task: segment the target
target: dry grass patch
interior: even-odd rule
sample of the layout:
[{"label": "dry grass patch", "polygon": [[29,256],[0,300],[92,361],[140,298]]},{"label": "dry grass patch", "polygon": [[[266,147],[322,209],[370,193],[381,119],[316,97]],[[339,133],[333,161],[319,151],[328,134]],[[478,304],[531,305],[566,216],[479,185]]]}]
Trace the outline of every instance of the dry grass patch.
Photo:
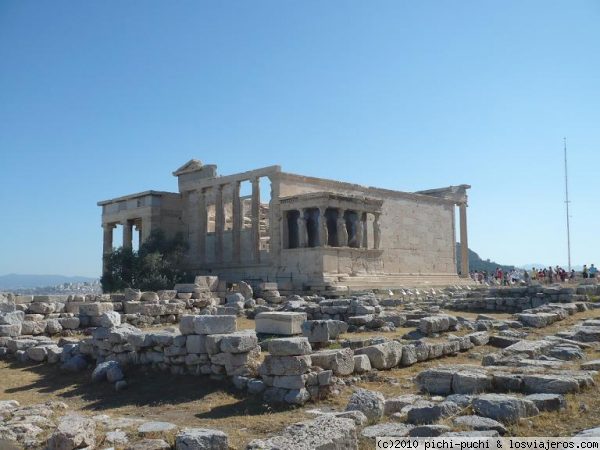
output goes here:
[{"label": "dry grass patch", "polygon": [[156,420],[172,422],[181,427],[202,427],[219,429],[228,434],[232,448],[244,448],[251,439],[267,437],[291,424],[312,417],[304,411],[315,408],[329,408],[336,406],[328,400],[317,404],[309,403],[302,408],[284,407],[278,408],[263,404],[260,396],[250,396],[246,393],[237,391],[228,380],[212,380],[206,377],[184,376],[172,376],[167,373],[147,371],[142,368],[131,368],[127,370],[128,389],[115,393],[113,385],[106,383],[91,384],[89,370],[74,374],[61,372],[56,366],[43,365],[25,366],[0,360],[0,400],[14,399],[25,405],[55,400],[65,402],[71,410],[80,411],[89,415],[107,414],[113,418],[120,417],[141,418],[145,420]]}]

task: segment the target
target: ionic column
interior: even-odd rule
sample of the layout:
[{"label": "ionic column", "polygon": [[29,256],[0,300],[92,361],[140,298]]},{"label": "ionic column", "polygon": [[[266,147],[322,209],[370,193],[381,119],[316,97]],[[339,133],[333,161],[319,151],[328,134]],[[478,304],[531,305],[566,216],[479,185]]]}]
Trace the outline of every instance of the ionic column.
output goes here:
[{"label": "ionic column", "polygon": [[348,247],[348,232],[346,226],[346,222],[344,216],[345,209],[338,209],[338,215],[336,224],[337,230],[337,238],[339,247]]},{"label": "ionic column", "polygon": [[231,238],[233,261],[237,263],[241,262],[242,249],[242,216],[240,198],[240,181],[234,181],[232,185],[233,189],[232,201],[232,218],[233,222]]},{"label": "ionic column", "polygon": [[122,246],[123,248],[132,249],[132,228],[133,224],[129,220],[125,220],[123,224],[123,242]]},{"label": "ionic column", "polygon": [[467,206],[466,203],[459,204],[460,228],[460,237],[461,259],[461,277],[468,277],[469,275],[468,246],[467,229],[467,217],[466,210]]},{"label": "ionic column", "polygon": [[328,245],[328,236],[327,221],[325,213],[326,213],[326,207],[319,207],[319,243],[322,248]]},{"label": "ionic column", "polygon": [[260,262],[260,191],[259,178],[255,178],[251,180],[252,186],[251,209],[251,238],[253,259],[256,263]]},{"label": "ionic column", "polygon": [[112,253],[113,245],[113,230],[116,226],[113,224],[108,224],[106,223],[102,225],[103,227],[103,273],[107,272],[108,257]]},{"label": "ionic column", "polygon": [[379,222],[380,214],[381,213],[375,213],[374,215],[373,230],[374,249],[380,249],[381,231]]},{"label": "ionic column", "polygon": [[206,197],[206,193],[205,189],[201,189],[198,193],[198,208],[199,212],[198,223],[198,231],[197,229],[198,237],[197,243],[198,247],[198,260],[200,264],[204,264],[206,261],[206,244],[207,224],[208,220],[207,213]]},{"label": "ionic column", "polygon": [[139,247],[141,247],[143,240],[143,229],[142,227],[143,225],[141,220],[135,223],[135,229],[138,233],[138,243]]},{"label": "ionic column", "polygon": [[225,221],[224,218],[223,191],[223,185],[217,185],[216,189],[215,204],[215,234],[216,238],[215,247],[215,260],[219,263],[223,261],[223,241]]}]

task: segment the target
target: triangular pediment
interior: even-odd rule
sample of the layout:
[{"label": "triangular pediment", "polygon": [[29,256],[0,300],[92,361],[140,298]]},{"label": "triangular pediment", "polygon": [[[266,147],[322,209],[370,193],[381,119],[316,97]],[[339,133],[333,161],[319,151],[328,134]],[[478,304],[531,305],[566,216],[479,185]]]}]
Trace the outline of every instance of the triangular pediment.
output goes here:
[{"label": "triangular pediment", "polygon": [[203,165],[201,161],[196,159],[192,159],[190,160],[175,171],[173,173],[174,176],[178,176],[182,174],[188,173],[200,170],[202,169]]}]

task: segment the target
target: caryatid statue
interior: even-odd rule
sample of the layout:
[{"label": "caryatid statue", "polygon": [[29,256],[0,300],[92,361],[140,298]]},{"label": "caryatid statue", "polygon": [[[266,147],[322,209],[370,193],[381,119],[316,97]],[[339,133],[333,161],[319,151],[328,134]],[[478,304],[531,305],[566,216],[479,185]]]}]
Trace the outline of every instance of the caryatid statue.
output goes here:
[{"label": "caryatid statue", "polygon": [[348,246],[348,234],[346,226],[346,222],[342,215],[342,217],[337,217],[337,223],[336,221],[337,229],[338,244],[340,247],[344,247]]},{"label": "caryatid statue", "polygon": [[373,231],[374,249],[379,249],[380,247],[381,234],[381,230],[379,222],[379,218],[380,216],[379,214],[375,214],[375,218],[373,224]]},{"label": "caryatid statue", "polygon": [[306,247],[307,245],[307,234],[306,221],[302,215],[297,219],[298,237],[298,246],[301,247]]},{"label": "caryatid statue", "polygon": [[320,246],[324,247],[328,245],[328,236],[327,219],[325,215],[325,209],[320,209],[319,222],[319,229],[320,233],[319,238],[320,242]]},{"label": "caryatid statue", "polygon": [[356,247],[358,248],[362,247],[363,239],[363,229],[364,223],[362,219],[362,214],[359,214],[358,219],[355,224],[356,229],[355,234]]}]

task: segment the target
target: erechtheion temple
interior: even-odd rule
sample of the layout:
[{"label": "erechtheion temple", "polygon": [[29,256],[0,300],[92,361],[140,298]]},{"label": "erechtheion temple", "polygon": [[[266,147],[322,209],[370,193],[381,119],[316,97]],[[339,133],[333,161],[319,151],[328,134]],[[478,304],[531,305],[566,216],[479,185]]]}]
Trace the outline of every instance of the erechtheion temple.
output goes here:
[{"label": "erechtheion temple", "polygon": [[[402,192],[286,173],[277,165],[231,175],[219,176],[215,165],[203,165],[199,160],[191,160],[173,173],[178,179],[179,193],[148,191],[99,202],[101,207],[105,257],[113,248],[113,228],[122,226],[123,246],[131,247],[134,228],[139,234],[139,242],[143,242],[154,229],[161,229],[168,235],[182,232],[188,244],[188,269],[199,274],[214,274],[226,280],[276,281],[283,289],[317,291],[322,290],[380,288],[426,285],[439,286],[460,282],[458,273],[468,274],[466,209],[468,184],[417,192]],[[456,267],[455,227],[456,205],[460,216],[461,268]],[[240,195],[244,188],[250,195]]]}]

